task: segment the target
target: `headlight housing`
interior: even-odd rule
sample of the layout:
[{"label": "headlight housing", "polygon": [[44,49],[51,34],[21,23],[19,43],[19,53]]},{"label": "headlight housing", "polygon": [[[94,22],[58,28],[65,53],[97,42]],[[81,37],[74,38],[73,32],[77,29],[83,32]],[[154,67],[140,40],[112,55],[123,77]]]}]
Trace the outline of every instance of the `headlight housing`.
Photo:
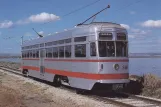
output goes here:
[{"label": "headlight housing", "polygon": [[114,66],[113,66],[115,70],[118,70],[119,69],[119,65],[118,64],[114,64]]}]

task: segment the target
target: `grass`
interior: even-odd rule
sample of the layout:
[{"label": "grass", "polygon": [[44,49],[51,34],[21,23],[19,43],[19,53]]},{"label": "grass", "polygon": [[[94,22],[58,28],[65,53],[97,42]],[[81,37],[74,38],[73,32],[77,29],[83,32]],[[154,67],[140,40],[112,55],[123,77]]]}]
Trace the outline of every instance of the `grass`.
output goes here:
[{"label": "grass", "polygon": [[144,87],[143,87],[142,91],[142,95],[154,97],[159,98],[161,98],[161,78],[156,76],[157,75],[150,74],[146,74],[142,76],[144,81],[142,82],[144,83],[142,83]]},{"label": "grass", "polygon": [[133,75],[130,76],[130,83],[128,84],[126,89],[125,90],[126,92],[134,94],[140,94],[146,96],[154,97],[157,98],[161,98],[161,78],[153,74],[145,74],[141,76]]}]

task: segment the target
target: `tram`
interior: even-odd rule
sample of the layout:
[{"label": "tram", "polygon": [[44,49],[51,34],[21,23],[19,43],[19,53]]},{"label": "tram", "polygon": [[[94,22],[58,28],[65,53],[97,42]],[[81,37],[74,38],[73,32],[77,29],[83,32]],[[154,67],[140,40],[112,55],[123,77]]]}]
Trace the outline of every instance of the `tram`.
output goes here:
[{"label": "tram", "polygon": [[58,33],[48,36],[28,41],[22,44],[22,73],[25,75],[41,79],[47,81],[53,82],[54,86],[59,86],[62,84],[70,86],[80,90],[91,90],[95,87],[107,86],[111,88],[125,85],[129,82],[128,61],[129,63],[128,54],[128,37],[127,30],[119,24],[108,22],[91,22],[93,23],[79,25],[71,29]]}]

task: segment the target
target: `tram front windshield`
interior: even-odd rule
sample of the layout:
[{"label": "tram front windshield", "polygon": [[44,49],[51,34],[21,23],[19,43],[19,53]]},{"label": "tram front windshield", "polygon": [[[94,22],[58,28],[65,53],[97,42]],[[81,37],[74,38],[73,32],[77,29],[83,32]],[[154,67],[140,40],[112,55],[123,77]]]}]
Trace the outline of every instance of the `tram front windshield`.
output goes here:
[{"label": "tram front windshield", "polygon": [[127,50],[127,42],[121,41],[99,41],[99,47],[98,45],[99,49],[99,56],[102,57],[127,57],[128,56],[127,53],[128,53]]}]

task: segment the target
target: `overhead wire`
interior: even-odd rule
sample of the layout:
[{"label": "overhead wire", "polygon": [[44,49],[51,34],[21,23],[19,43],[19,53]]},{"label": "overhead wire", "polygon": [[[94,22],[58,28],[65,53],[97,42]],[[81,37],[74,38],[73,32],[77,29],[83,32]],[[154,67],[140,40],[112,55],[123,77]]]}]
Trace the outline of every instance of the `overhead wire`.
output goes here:
[{"label": "overhead wire", "polygon": [[[62,17],[65,17],[72,14],[76,12],[84,9],[90,6],[95,4],[100,1],[102,0],[97,0],[93,2],[83,6],[70,12],[63,15]],[[44,23],[42,24],[46,24],[51,22],[53,21],[49,21]]]}]

